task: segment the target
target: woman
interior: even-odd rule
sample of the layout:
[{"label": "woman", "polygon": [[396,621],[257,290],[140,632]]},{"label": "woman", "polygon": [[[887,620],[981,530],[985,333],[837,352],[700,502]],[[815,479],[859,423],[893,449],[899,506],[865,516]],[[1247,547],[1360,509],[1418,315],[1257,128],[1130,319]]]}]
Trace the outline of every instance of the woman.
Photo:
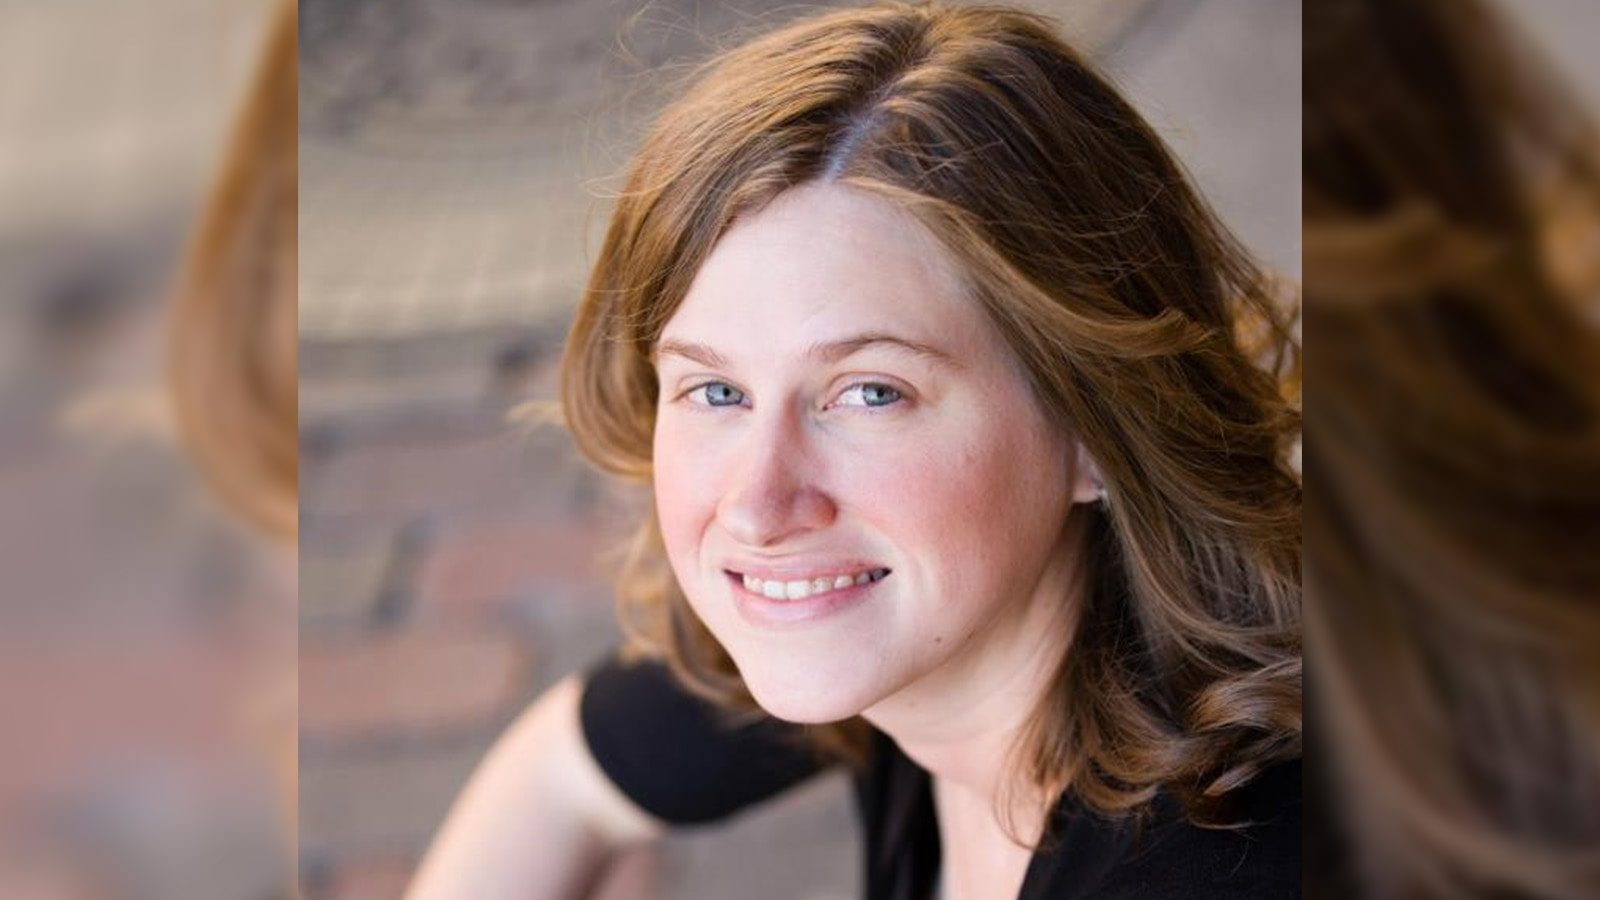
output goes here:
[{"label": "woman", "polygon": [[649,484],[656,502],[619,580],[629,651],[553,689],[503,739],[465,793],[424,865],[411,897],[580,896],[613,851],[677,824],[723,817],[838,761],[855,773],[869,847],[866,886],[870,897],[1283,897],[1299,892],[1299,482],[1286,460],[1299,420],[1279,378],[1292,375],[1293,343],[1262,277],[1196,195],[1160,141],[1123,99],[1036,18],[1009,10],[891,5],[811,18],[723,55],[658,122],[634,162],[568,342],[563,397],[566,420],[586,454],[605,470]]}]

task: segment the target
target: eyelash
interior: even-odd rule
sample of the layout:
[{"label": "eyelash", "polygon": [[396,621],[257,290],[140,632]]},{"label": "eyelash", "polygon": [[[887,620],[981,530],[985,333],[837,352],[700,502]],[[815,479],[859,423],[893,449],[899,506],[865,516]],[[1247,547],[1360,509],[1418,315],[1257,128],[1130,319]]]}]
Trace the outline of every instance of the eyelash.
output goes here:
[{"label": "eyelash", "polygon": [[[906,399],[906,392],[890,383],[879,381],[862,381],[852,383],[839,393],[829,406],[842,405],[870,410],[882,410],[897,405]],[[688,400],[694,405],[708,409],[720,409],[743,404],[713,404],[707,399],[700,401],[691,400],[696,393],[703,393],[709,388],[723,386],[740,395],[742,401],[747,397],[745,392],[724,381],[713,380],[701,383],[687,389],[679,395],[679,399]],[[866,388],[880,388],[894,396],[886,403],[875,405],[865,403],[839,404],[838,399],[853,391]]]},{"label": "eyelash", "polygon": [[869,409],[882,409],[895,405],[904,399],[904,393],[892,385],[886,383],[869,381],[853,383],[841,392],[835,400],[836,405],[839,399],[854,391],[869,388],[879,388],[894,395],[893,399],[885,403],[874,405],[863,402],[859,404],[843,404],[851,406],[858,406]]},{"label": "eyelash", "polygon": [[[738,393],[742,399],[746,396],[744,392],[723,381],[708,381],[695,386],[685,391],[679,396],[683,399],[690,399],[697,393],[703,393],[710,388],[720,386],[727,387],[730,391]],[[690,401],[695,405],[713,409],[724,408],[730,405],[744,405],[742,404],[713,404],[707,399],[700,401]]]}]

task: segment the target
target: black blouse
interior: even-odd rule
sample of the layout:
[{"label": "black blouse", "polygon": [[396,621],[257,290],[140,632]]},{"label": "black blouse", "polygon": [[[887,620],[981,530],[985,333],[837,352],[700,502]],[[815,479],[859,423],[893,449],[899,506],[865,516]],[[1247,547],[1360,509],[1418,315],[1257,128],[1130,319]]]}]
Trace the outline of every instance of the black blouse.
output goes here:
[{"label": "black blouse", "polygon": [[[1109,820],[1086,810],[1065,794],[1052,812],[1055,840],[1032,857],[1018,900],[1273,898],[1299,897],[1301,872],[1301,765],[1298,760],[1269,769],[1235,795],[1248,826],[1227,830],[1199,828],[1186,822],[1177,803],[1163,794],[1142,824]],[[804,742],[801,728],[768,717],[740,721],[683,690],[662,663],[622,664],[610,657],[589,671],[580,710],[585,739],[600,768],[641,808],[672,825],[712,822],[773,796],[820,771],[824,766]],[[940,868],[941,850],[930,775],[909,759],[887,735],[876,731],[868,765],[853,778],[865,839],[866,900],[931,900]]]}]

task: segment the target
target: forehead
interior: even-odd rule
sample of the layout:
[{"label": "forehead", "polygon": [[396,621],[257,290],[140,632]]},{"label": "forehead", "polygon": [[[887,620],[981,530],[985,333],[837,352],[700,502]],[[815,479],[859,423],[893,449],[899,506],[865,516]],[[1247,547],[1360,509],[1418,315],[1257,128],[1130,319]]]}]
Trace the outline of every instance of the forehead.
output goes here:
[{"label": "forehead", "polygon": [[862,330],[887,331],[953,349],[972,351],[992,337],[984,314],[967,295],[956,259],[918,220],[883,197],[837,184],[811,184],[788,191],[754,214],[739,220],[719,241],[693,281],[683,301],[663,331],[662,340],[731,341],[770,347],[804,344]]}]

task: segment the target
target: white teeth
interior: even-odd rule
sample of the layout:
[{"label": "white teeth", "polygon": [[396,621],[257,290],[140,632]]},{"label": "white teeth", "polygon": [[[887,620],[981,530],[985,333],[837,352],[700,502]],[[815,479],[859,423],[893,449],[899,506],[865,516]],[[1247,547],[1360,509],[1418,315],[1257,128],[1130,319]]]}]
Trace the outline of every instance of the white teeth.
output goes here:
[{"label": "white teeth", "polygon": [[774,600],[796,600],[857,585],[863,585],[880,580],[888,574],[888,569],[876,569],[854,575],[820,576],[812,579],[783,581],[775,580],[766,581],[748,574],[742,576],[742,581],[746,590]]}]

